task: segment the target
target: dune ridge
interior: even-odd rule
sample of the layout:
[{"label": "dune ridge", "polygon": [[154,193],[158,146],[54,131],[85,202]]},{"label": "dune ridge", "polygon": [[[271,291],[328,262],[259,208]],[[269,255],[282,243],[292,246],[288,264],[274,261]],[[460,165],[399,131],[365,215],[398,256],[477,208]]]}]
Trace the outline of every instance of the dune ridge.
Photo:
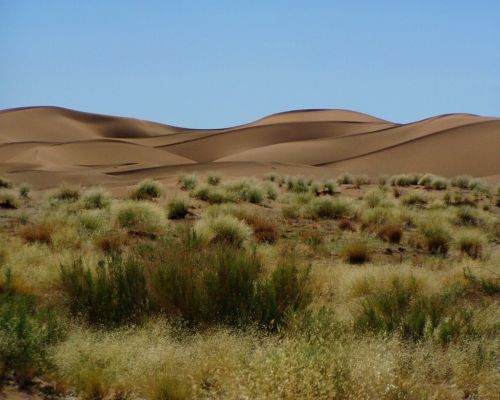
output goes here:
[{"label": "dune ridge", "polygon": [[0,110],[0,173],[16,181],[24,181],[41,188],[53,186],[63,181],[109,185],[127,185],[146,176],[168,179],[183,170],[202,172],[219,168],[229,175],[251,175],[273,170],[282,173],[303,173],[308,175],[325,176],[345,171],[372,175],[411,172],[429,172],[447,176],[468,174],[492,180],[500,176],[500,118],[479,116],[471,114],[445,114],[406,124],[398,124],[365,114],[347,110],[299,110],[273,114],[250,123],[222,129],[191,129],[136,119],[88,113],[56,107],[45,106]]}]

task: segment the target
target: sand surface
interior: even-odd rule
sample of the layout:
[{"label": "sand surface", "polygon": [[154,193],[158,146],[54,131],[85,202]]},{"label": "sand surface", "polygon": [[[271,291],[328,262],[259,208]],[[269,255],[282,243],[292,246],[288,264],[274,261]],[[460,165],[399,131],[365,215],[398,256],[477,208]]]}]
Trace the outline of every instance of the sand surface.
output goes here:
[{"label": "sand surface", "polygon": [[189,129],[129,118],[93,114],[55,107],[28,107],[0,111],[0,174],[18,182],[26,182],[37,188],[48,188],[63,182],[117,186],[126,186],[146,177],[169,180],[183,171],[204,172],[217,169],[229,176],[259,175],[271,171],[284,174],[301,174],[315,176],[330,176],[344,171],[359,174],[375,175],[411,172],[429,172],[446,176],[468,174],[497,182],[500,175],[500,118],[463,114],[443,115],[407,124],[397,124],[361,113],[344,110],[303,110],[275,114],[247,124],[223,129]]}]

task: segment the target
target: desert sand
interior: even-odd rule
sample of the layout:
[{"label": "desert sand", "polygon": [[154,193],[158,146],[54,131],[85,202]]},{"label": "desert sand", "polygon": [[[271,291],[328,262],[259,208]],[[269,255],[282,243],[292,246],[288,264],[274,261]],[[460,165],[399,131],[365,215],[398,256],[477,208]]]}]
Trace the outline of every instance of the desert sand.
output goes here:
[{"label": "desert sand", "polygon": [[219,170],[230,176],[245,176],[262,174],[272,170],[278,173],[324,176],[345,172],[372,175],[412,172],[428,172],[445,176],[467,174],[493,181],[500,179],[500,118],[463,114],[447,114],[407,124],[398,124],[361,113],[345,110],[302,110],[274,114],[251,123],[223,129],[189,129],[130,118],[93,114],[55,107],[28,107],[0,111],[0,173],[17,182],[26,182],[37,188],[48,188],[63,182],[117,186],[126,186],[146,177],[169,181],[182,171],[205,172],[209,170]]}]

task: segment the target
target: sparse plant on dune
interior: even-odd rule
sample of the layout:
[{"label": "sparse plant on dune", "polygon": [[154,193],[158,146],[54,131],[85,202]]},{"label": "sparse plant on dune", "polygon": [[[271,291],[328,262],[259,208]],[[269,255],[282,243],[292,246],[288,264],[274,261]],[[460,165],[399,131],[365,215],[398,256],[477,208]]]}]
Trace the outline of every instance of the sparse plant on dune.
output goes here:
[{"label": "sparse plant on dune", "polygon": [[244,222],[231,215],[220,215],[213,217],[204,217],[195,224],[194,230],[197,236],[206,244],[216,244],[229,245],[239,247],[243,245],[252,235],[252,229]]},{"label": "sparse plant on dune", "polygon": [[179,185],[182,190],[190,191],[196,188],[198,181],[196,175],[192,174],[186,174],[179,177],[178,182]]},{"label": "sparse plant on dune", "polygon": [[391,177],[390,177],[389,181],[392,186],[407,186],[416,185],[418,184],[419,176],[417,175],[402,174],[400,175],[395,175]]},{"label": "sparse plant on dune", "polygon": [[485,182],[479,179],[471,179],[469,183],[469,189],[478,193],[485,194],[490,194],[490,189],[489,185]]},{"label": "sparse plant on dune", "polygon": [[426,194],[421,192],[422,191],[411,191],[402,196],[400,200],[403,205],[410,207],[414,207],[421,208],[425,207],[429,200]]},{"label": "sparse plant on dune", "polygon": [[325,180],[321,181],[313,181],[310,187],[312,193],[317,196],[324,195],[333,195],[335,192],[335,182],[332,180]]},{"label": "sparse plant on dune", "polygon": [[5,209],[15,209],[19,207],[19,202],[16,197],[16,196],[13,191],[7,190],[1,190],[0,193],[0,208]]},{"label": "sparse plant on dune", "polygon": [[349,174],[341,174],[337,179],[337,183],[340,185],[346,185],[353,184],[354,181],[352,176]]},{"label": "sparse plant on dune", "polygon": [[358,188],[364,185],[366,185],[370,184],[370,180],[367,176],[363,175],[358,175],[353,178],[354,184]]},{"label": "sparse plant on dune", "polygon": [[0,188],[12,188],[12,184],[9,180],[5,178],[0,176]]},{"label": "sparse plant on dune", "polygon": [[386,175],[381,175],[377,177],[377,183],[379,187],[385,187],[389,181],[389,177]]},{"label": "sparse plant on dune", "polygon": [[469,206],[460,206],[462,207],[457,207],[453,221],[456,225],[473,226],[477,226],[483,224],[484,222],[482,217],[478,210],[473,208]]},{"label": "sparse plant on dune", "polygon": [[31,190],[30,186],[27,184],[24,183],[19,186],[19,193],[20,197],[24,198],[28,198]]},{"label": "sparse plant on dune", "polygon": [[379,189],[371,189],[364,194],[363,198],[367,204],[369,208],[382,207],[389,207],[392,205],[387,198],[387,194],[386,191]]},{"label": "sparse plant on dune", "polygon": [[276,200],[278,196],[278,193],[276,187],[273,183],[269,182],[264,182],[262,185],[262,187],[266,194],[267,199],[272,200]]},{"label": "sparse plant on dune", "polygon": [[312,218],[317,218],[336,219],[344,217],[351,215],[353,211],[351,206],[346,202],[342,200],[337,200],[327,196],[319,198],[314,198],[308,207],[307,215]]},{"label": "sparse plant on dune", "polygon": [[341,250],[341,255],[344,259],[344,260],[350,264],[362,264],[370,261],[372,255],[372,251],[366,240],[363,238],[354,238],[345,243]]},{"label": "sparse plant on dune", "polygon": [[288,191],[294,193],[306,193],[309,189],[310,184],[311,186],[312,180],[304,177],[289,177],[286,179],[287,189]]},{"label": "sparse plant on dune", "polygon": [[396,223],[388,223],[381,226],[378,231],[378,236],[384,240],[393,243],[400,243],[403,233],[401,225]]},{"label": "sparse plant on dune", "polygon": [[463,189],[468,189],[470,184],[470,182],[473,178],[470,176],[465,175],[462,175],[454,177],[451,180],[451,186],[452,186]]},{"label": "sparse plant on dune", "polygon": [[79,187],[71,185],[64,183],[51,195],[53,199],[61,201],[74,202],[80,199],[81,191]]},{"label": "sparse plant on dune", "polygon": [[52,242],[52,236],[54,228],[51,225],[44,221],[39,221],[35,223],[26,226],[21,230],[20,235],[25,241],[30,242],[36,242],[48,244]]},{"label": "sparse plant on dune", "polygon": [[138,184],[133,191],[130,197],[135,200],[151,200],[160,198],[163,194],[163,190],[161,184],[157,181],[150,179],[145,179]]},{"label": "sparse plant on dune", "polygon": [[99,188],[95,188],[87,191],[83,194],[82,199],[83,204],[86,209],[104,209],[109,207],[111,203],[111,196],[103,189]]},{"label": "sparse plant on dune", "polygon": [[184,219],[189,213],[189,205],[187,201],[183,199],[179,198],[174,198],[169,201],[167,205],[167,214],[169,219]]},{"label": "sparse plant on dune", "polygon": [[122,204],[118,207],[116,219],[119,226],[133,232],[155,234],[159,233],[164,228],[164,219],[162,211],[159,207],[147,202],[135,201],[130,201]]},{"label": "sparse plant on dune", "polygon": [[235,216],[249,225],[252,229],[254,233],[255,239],[260,243],[268,243],[272,244],[276,242],[278,238],[277,228],[274,224],[267,220],[259,216],[254,214],[250,214],[242,212],[236,212]]},{"label": "sparse plant on dune", "polygon": [[427,221],[424,221],[420,224],[419,229],[422,236],[424,240],[425,245],[428,251],[433,254],[437,254],[446,255],[449,249],[452,236],[446,225],[442,221],[436,220],[431,220]]},{"label": "sparse plant on dune", "polygon": [[226,191],[234,196],[240,200],[256,204],[261,204],[266,197],[266,193],[259,183],[253,180],[245,179],[239,181],[231,183],[226,186]]},{"label": "sparse plant on dune", "polygon": [[207,183],[212,186],[218,186],[222,179],[222,174],[221,174],[217,172],[209,172],[207,175]]},{"label": "sparse plant on dune", "polygon": [[465,254],[474,259],[480,258],[484,255],[485,245],[486,242],[481,232],[475,231],[464,231],[458,235],[457,240],[457,245],[461,253]]}]

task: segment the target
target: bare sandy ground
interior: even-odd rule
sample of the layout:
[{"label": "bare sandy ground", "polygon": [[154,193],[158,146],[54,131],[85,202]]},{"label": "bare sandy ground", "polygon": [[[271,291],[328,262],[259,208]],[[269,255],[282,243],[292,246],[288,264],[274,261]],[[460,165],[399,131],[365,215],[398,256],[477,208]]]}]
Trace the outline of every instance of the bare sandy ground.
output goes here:
[{"label": "bare sandy ground", "polygon": [[212,170],[220,170],[227,176],[259,175],[272,171],[283,174],[301,174],[315,176],[329,176],[342,172],[372,175],[412,172],[429,172],[446,176],[468,174],[494,181],[500,179],[500,118],[463,114],[443,115],[408,124],[397,124],[364,114],[345,110],[303,110],[275,114],[247,124],[223,129],[188,129],[135,119],[85,113],[56,107],[30,107],[0,111],[0,173],[17,182],[27,182],[37,188],[46,188],[65,182],[114,186],[126,186],[146,177],[170,181],[183,170],[201,173]]}]

